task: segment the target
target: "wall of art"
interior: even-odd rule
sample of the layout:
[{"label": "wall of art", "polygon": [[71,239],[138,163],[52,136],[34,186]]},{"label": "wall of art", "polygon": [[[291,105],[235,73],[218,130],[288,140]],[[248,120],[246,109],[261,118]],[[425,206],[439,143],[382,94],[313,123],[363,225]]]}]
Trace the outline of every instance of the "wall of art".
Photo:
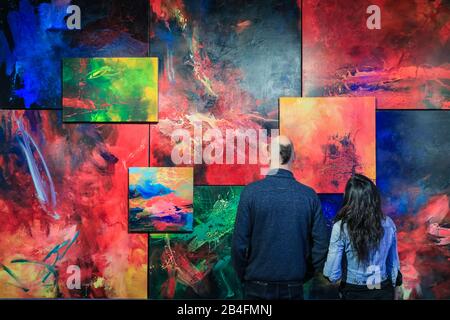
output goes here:
[{"label": "wall of art", "polygon": [[[341,204],[346,180],[354,173],[362,173],[375,180],[383,197],[383,210],[396,222],[404,286],[407,299],[450,299],[450,165],[450,111],[450,4],[446,1],[376,0],[382,14],[381,30],[368,30],[366,9],[374,1],[314,0],[98,0],[5,0],[0,2],[0,218],[0,298],[133,298],[156,299],[241,299],[243,291],[231,264],[231,240],[240,194],[246,184],[264,177],[264,149],[278,131],[291,137],[299,156],[293,169],[297,179],[315,188],[320,198],[329,233]],[[337,299],[337,288],[317,276],[305,284],[305,299]],[[67,28],[68,6],[77,5],[83,10],[80,31]],[[244,134],[242,149],[235,135],[228,145],[228,132]]]}]

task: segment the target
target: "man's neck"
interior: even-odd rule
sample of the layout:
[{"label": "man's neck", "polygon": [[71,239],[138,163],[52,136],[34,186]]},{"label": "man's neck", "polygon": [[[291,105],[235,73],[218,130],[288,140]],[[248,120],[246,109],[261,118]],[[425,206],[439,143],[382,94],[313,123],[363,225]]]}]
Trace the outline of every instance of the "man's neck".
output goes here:
[{"label": "man's neck", "polygon": [[284,165],[280,165],[278,166],[272,166],[271,165],[270,170],[277,170],[281,169],[286,170],[292,172],[292,170],[291,166]]}]

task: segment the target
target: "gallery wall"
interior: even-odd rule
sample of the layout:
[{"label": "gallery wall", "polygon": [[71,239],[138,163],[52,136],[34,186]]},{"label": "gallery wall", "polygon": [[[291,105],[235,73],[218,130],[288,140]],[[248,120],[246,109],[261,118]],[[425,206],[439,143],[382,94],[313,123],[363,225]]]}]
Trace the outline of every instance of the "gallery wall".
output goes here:
[{"label": "gallery wall", "polygon": [[[195,163],[177,165],[170,154],[179,144],[171,135],[180,128],[195,138],[196,124],[201,123],[200,131],[250,129],[255,131],[277,129],[291,137],[300,156],[293,169],[296,177],[318,191],[329,231],[341,205],[344,182],[357,171],[375,180],[382,194],[384,212],[395,220],[405,292],[408,299],[450,299],[449,205],[450,187],[449,157],[450,103],[450,3],[401,0],[349,1],[339,0],[205,0],[69,1],[7,0],[0,3],[0,260],[0,298],[52,298],[241,299],[241,287],[230,262],[231,239],[240,192],[244,185],[262,178],[261,163]],[[336,289],[319,276],[304,285],[306,299],[336,298]],[[69,30],[66,25],[68,5],[77,5],[82,9],[81,30]],[[381,29],[368,29],[366,8],[375,3],[381,10]],[[261,146],[250,141],[242,156],[247,157]],[[77,267],[82,278],[79,287],[72,279]],[[183,151],[191,151],[196,142],[192,139]]]}]

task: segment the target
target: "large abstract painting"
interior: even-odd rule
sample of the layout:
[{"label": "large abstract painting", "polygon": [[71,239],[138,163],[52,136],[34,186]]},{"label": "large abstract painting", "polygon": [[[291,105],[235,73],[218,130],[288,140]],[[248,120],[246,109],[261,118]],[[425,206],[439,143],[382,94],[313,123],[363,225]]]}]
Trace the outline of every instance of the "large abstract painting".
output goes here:
[{"label": "large abstract painting", "polygon": [[[300,12],[297,0],[208,0],[204,1],[190,0],[151,0],[150,54],[160,58],[159,96],[160,100],[160,121],[151,131],[151,166],[195,165],[195,183],[206,185],[241,185],[260,178],[260,158],[255,161],[249,160],[249,155],[258,151],[261,140],[259,129],[277,128],[278,108],[278,96],[300,95],[300,54]],[[239,149],[234,138],[224,147],[226,131],[234,133],[239,129],[247,134],[245,138],[247,147]],[[184,150],[183,154],[187,160],[179,163],[172,158],[174,147]],[[173,135],[177,129],[184,130],[183,139]],[[207,146],[215,146],[212,162]],[[245,157],[244,163],[238,163],[237,157]],[[213,135],[207,133],[211,129],[217,129]],[[200,153],[191,151],[195,147]]]},{"label": "large abstract painting", "polygon": [[412,111],[408,112],[390,111],[378,112],[377,117],[377,185],[382,191],[384,212],[394,218],[398,229],[398,243],[401,266],[407,298],[450,299],[450,211],[449,207],[450,187],[450,167],[448,163],[450,151],[450,111],[429,111]]},{"label": "large abstract painting", "polygon": [[[303,96],[375,96],[377,100],[377,107],[385,109],[411,109],[450,108],[450,1],[398,0],[361,0],[357,1],[337,0],[303,0],[303,79]],[[369,29],[365,23],[368,18],[370,27],[377,13],[370,7],[377,4],[380,13],[380,29]]]},{"label": "large abstract painting", "polygon": [[150,299],[242,299],[241,284],[236,275],[231,263],[231,240],[240,194],[243,187],[215,186],[217,187],[201,186],[194,189],[194,199],[195,223],[193,234],[152,235],[150,241]]},{"label": "large abstract painting", "polygon": [[362,173],[375,180],[375,100],[371,98],[356,98],[333,97],[329,98],[280,98],[280,133],[289,137],[292,141],[297,152],[297,157],[292,168],[297,179],[310,186],[320,193],[340,193],[344,191],[347,180],[355,173]]},{"label": "large abstract painting", "polygon": [[129,166],[148,166],[148,126],[130,125],[62,125],[61,111],[4,111],[0,112],[0,213],[2,220],[0,227],[0,298],[147,298],[147,235],[129,235],[127,228],[127,179]]},{"label": "large abstract painting", "polygon": [[158,63],[157,58],[68,58],[63,60],[63,121],[68,122],[156,122],[158,118]]},{"label": "large abstract painting", "polygon": [[129,169],[129,228],[130,232],[191,232],[193,228],[193,168],[161,168],[135,167]]},{"label": "large abstract painting", "polygon": [[[83,0],[46,1],[38,0],[1,0],[0,5],[0,109],[8,108],[57,109],[61,108],[61,58],[68,57],[141,57],[148,55],[148,0],[127,1],[117,0],[101,0],[97,1]],[[78,5],[81,11],[81,30],[69,30],[67,26],[67,10],[70,5]]]}]

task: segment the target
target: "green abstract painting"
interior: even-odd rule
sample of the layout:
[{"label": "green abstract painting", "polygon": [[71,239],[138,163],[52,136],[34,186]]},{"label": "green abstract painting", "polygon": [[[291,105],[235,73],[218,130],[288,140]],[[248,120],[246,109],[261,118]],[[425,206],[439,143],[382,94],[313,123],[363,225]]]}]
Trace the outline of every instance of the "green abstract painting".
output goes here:
[{"label": "green abstract painting", "polygon": [[150,269],[149,286],[151,299],[242,299],[241,283],[237,277],[231,263],[231,243],[237,209],[241,192],[244,187],[216,186],[201,186],[194,189],[194,230],[191,234],[152,235],[150,242]]},{"label": "green abstract painting", "polygon": [[63,122],[158,122],[158,58],[65,58],[63,62]]}]

